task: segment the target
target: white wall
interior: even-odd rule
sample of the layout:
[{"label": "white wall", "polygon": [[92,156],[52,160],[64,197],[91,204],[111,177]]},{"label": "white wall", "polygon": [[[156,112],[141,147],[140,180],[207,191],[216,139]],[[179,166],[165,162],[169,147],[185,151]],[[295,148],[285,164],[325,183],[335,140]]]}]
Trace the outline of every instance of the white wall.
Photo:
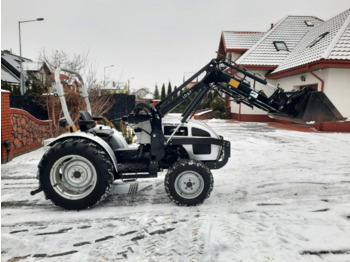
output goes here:
[{"label": "white wall", "polygon": [[343,116],[349,118],[346,120],[350,121],[350,68],[331,68],[327,70],[329,71],[327,82],[324,89],[325,93],[328,97],[333,103]]},{"label": "white wall", "polygon": [[234,53],[228,53],[226,56],[227,60],[230,61],[236,61],[241,55],[242,57],[242,54]]},{"label": "white wall", "polygon": [[[324,80],[324,92],[330,100],[340,112],[344,117],[350,118],[350,69],[346,68],[331,68],[327,69],[322,69],[313,71],[318,77]],[[309,73],[304,73],[296,75],[279,79],[278,78],[278,82],[284,90],[289,91],[294,89],[298,89],[300,86],[318,84],[318,91],[321,91],[321,81],[316,78],[316,77]],[[301,81],[301,75],[304,75],[305,79],[305,83]]]},{"label": "white wall", "polygon": [[[321,91],[321,81],[320,81],[315,77],[309,73],[305,73],[292,76],[281,78],[276,80],[276,81],[285,91],[298,90],[300,86],[311,85],[317,84],[318,86],[318,91]],[[313,72],[322,79],[324,80],[328,77],[328,72],[326,72],[327,68],[326,70],[317,71]],[[305,81],[302,81],[301,79],[302,74],[305,77]]]}]

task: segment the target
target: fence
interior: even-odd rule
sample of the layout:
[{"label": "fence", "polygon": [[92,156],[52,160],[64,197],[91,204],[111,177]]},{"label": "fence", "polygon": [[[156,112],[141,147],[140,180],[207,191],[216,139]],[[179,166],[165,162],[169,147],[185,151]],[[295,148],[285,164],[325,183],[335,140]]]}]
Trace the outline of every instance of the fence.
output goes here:
[{"label": "fence", "polygon": [[112,103],[113,104],[111,109],[105,114],[106,118],[110,121],[118,128],[120,122],[120,118],[128,114],[134,109],[135,105],[135,96],[133,95],[118,94],[114,94],[111,96],[110,103]]},{"label": "fence", "polygon": [[44,103],[44,101],[40,102],[38,98],[34,96],[21,95],[17,95],[11,94],[10,97],[10,108],[22,109],[26,111],[30,114],[37,119],[42,120],[47,120],[48,118],[48,114],[46,109],[40,104]]}]

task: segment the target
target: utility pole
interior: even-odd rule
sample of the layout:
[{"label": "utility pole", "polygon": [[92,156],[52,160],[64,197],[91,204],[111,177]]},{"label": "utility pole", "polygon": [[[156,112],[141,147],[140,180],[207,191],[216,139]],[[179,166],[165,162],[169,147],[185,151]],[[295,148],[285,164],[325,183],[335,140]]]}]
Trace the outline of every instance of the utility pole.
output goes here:
[{"label": "utility pole", "polygon": [[19,39],[20,57],[20,85],[21,95],[24,95],[25,91],[25,86],[23,73],[22,56],[21,39],[21,26],[20,28],[21,23],[31,22],[42,21],[45,19],[43,18],[38,18],[34,20],[19,21],[18,23],[19,31]]}]

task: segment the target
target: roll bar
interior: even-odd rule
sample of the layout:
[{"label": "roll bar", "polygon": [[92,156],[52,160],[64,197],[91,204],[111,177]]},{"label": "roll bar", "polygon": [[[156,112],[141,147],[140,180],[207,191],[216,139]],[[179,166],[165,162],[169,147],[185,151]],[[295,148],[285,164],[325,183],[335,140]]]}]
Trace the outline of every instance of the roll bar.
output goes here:
[{"label": "roll bar", "polygon": [[54,95],[59,97],[64,115],[70,127],[74,130],[76,129],[73,121],[69,113],[65,98],[64,97],[65,95],[62,83],[61,84],[60,73],[62,72],[66,72],[75,75],[78,79],[81,85],[79,88],[81,98],[82,97],[83,97],[86,104],[86,108],[87,110],[90,114],[91,116],[91,108],[90,103],[88,97],[88,93],[83,79],[79,73],[71,70],[69,69],[58,67],[55,71],[55,82],[56,82],[53,87],[54,89]]}]

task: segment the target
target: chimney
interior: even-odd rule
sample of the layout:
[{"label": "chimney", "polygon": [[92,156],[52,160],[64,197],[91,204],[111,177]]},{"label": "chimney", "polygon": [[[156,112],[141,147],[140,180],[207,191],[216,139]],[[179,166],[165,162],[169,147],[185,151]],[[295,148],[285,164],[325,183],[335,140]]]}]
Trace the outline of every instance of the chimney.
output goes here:
[{"label": "chimney", "polygon": [[2,50],[2,54],[12,54],[12,50]]},{"label": "chimney", "polygon": [[271,25],[270,30],[273,29],[274,25],[272,22]]}]

